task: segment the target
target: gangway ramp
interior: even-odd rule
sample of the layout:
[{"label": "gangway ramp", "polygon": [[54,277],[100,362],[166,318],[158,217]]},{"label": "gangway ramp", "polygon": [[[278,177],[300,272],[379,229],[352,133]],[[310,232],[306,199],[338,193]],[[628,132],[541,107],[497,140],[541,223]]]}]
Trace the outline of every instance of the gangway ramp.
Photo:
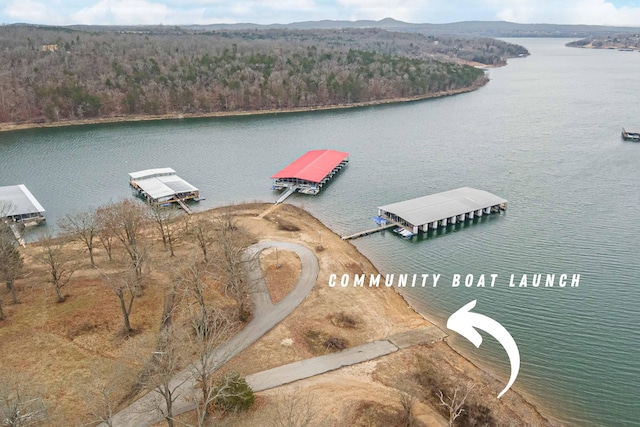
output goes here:
[{"label": "gangway ramp", "polygon": [[296,187],[289,187],[287,191],[283,193],[279,199],[275,202],[275,204],[279,204],[281,203],[291,195],[295,192],[296,192],[298,188]]},{"label": "gangway ramp", "polygon": [[381,231],[392,227],[397,227],[400,225],[399,224],[391,222],[386,224],[373,228],[356,233],[350,235],[342,236],[342,240],[349,240],[361,237]]},{"label": "gangway ramp", "polygon": [[193,213],[189,207],[188,207],[184,201],[180,199],[176,199],[176,201],[183,210],[189,215],[190,215]]}]

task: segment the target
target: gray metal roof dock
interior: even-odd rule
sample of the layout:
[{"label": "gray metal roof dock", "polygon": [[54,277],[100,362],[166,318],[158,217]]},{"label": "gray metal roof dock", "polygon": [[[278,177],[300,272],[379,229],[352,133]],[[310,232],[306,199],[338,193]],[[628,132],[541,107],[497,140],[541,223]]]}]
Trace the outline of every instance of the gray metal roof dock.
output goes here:
[{"label": "gray metal roof dock", "polygon": [[488,192],[468,187],[456,189],[387,205],[378,208],[378,215],[400,224],[414,233],[443,226],[479,216],[506,209],[506,200]]},{"label": "gray metal roof dock", "polygon": [[158,168],[129,173],[130,183],[131,187],[142,197],[146,198],[149,203],[166,203],[177,202],[187,210],[183,202],[185,200],[199,198],[199,190],[188,182],[179,177],[173,169],[169,168]]},{"label": "gray metal roof dock", "polygon": [[0,187],[0,204],[8,203],[10,207],[9,212],[3,212],[4,216],[16,222],[39,222],[45,220],[44,215],[45,210],[25,185],[21,185],[6,186]]}]

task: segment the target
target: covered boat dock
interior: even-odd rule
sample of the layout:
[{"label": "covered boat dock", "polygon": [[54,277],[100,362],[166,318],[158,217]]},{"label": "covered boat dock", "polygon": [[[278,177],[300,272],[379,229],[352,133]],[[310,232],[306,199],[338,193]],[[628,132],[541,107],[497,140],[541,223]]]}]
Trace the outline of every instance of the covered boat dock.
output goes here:
[{"label": "covered boat dock", "polygon": [[292,193],[297,191],[304,194],[310,194],[315,195],[319,193],[320,189],[336,175],[342,168],[348,164],[348,160],[349,153],[332,150],[310,150],[270,178],[275,180],[271,190],[286,190],[281,198],[275,203],[280,203]]},{"label": "covered boat dock", "polygon": [[378,215],[400,225],[415,234],[422,230],[423,232],[488,214],[497,213],[506,209],[506,200],[488,192],[468,187],[456,189],[387,205],[378,208]]},{"label": "covered boat dock", "polygon": [[176,172],[170,168],[158,168],[129,173],[129,183],[139,196],[145,198],[150,204],[168,204],[174,202],[178,203],[187,213],[191,213],[189,209],[184,203],[185,200],[194,199],[198,200],[199,196],[199,190],[188,182],[176,175]]},{"label": "covered boat dock", "polygon": [[3,217],[0,220],[5,219],[17,223],[39,223],[45,220],[44,214],[45,210],[25,185],[21,185],[6,186],[0,187],[0,213]]},{"label": "covered boat dock", "polygon": [[623,128],[622,131],[622,137],[624,140],[628,140],[638,142],[640,141],[640,129],[629,129]]}]

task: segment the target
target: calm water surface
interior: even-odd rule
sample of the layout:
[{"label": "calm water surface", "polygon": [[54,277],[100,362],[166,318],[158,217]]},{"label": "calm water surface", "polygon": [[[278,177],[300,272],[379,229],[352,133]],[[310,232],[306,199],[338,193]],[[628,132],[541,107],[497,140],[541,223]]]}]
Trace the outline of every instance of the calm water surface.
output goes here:
[{"label": "calm water surface", "polygon": [[[319,197],[292,196],[289,201],[305,208],[341,235],[369,227],[377,206],[463,186],[485,189],[509,200],[509,208],[505,215],[486,217],[476,223],[409,241],[386,232],[357,240],[353,243],[385,273],[441,273],[441,287],[407,290],[406,298],[442,327],[451,313],[476,298],[476,311],[496,319],[511,332],[520,349],[522,365],[515,387],[569,425],[600,426],[640,426],[640,327],[637,320],[640,312],[638,248],[640,244],[640,144],[621,141],[621,126],[640,127],[638,108],[640,53],[564,48],[565,40],[520,39],[533,56],[510,61],[507,67],[489,71],[491,83],[474,93],[410,104],[302,114],[118,124],[0,133],[0,185],[25,183],[47,210],[49,227],[68,212],[80,211],[129,195],[127,172],[154,167],[170,167],[199,188],[206,199],[198,209],[251,200],[274,201],[268,177],[309,149],[330,148],[351,152],[351,164]],[[506,381],[510,372],[505,352],[488,334],[479,350],[455,334],[450,341],[465,354]],[[509,289],[508,276],[536,273],[581,274],[579,289]],[[450,288],[453,274],[499,274],[495,289]]]}]

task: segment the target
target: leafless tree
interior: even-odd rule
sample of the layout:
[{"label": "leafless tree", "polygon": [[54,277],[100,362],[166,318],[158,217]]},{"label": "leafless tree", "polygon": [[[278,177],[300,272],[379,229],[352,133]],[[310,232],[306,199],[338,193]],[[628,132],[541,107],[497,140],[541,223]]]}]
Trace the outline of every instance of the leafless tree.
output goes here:
[{"label": "leafless tree", "polygon": [[469,382],[466,386],[462,387],[460,385],[456,385],[454,389],[453,396],[449,397],[445,397],[442,391],[438,390],[436,394],[440,400],[440,405],[445,407],[449,413],[449,418],[448,423],[449,427],[453,427],[455,421],[464,411],[463,407],[467,398],[475,386]]},{"label": "leafless tree", "polygon": [[132,268],[135,272],[137,284],[137,291],[141,292],[142,286],[143,270],[145,265],[148,260],[149,252],[148,246],[144,239],[143,233],[148,224],[148,218],[144,205],[131,199],[126,199],[119,202],[112,203],[98,209],[97,214],[99,224],[108,231],[108,235],[112,236],[121,243],[130,259]]},{"label": "leafless tree", "polygon": [[189,225],[188,230],[189,234],[195,238],[202,253],[205,263],[209,261],[208,256],[208,251],[214,241],[213,229],[213,225],[211,221],[205,218],[199,218]]},{"label": "leafless tree", "polygon": [[104,283],[111,288],[114,293],[118,298],[123,316],[123,334],[127,337],[133,330],[130,321],[130,317],[135,299],[138,295],[135,276],[129,268],[115,273],[107,273],[101,270],[102,278]]},{"label": "leafless tree", "polygon": [[12,232],[7,224],[0,219],[0,280],[4,281],[7,289],[11,294],[13,303],[18,304],[17,294],[15,286],[15,280],[21,273],[23,265],[23,259],[19,251],[17,242]]},{"label": "leafless tree", "polygon": [[38,241],[42,248],[40,256],[40,260],[47,268],[50,277],[49,282],[53,285],[56,295],[57,302],[61,303],[65,301],[65,297],[62,292],[62,288],[68,284],[75,270],[75,266],[72,261],[72,257],[65,248],[65,242],[63,238],[53,238],[50,234],[46,234]]},{"label": "leafless tree", "polygon": [[181,365],[181,360],[178,343],[179,339],[175,335],[174,329],[171,327],[162,331],[159,340],[157,350],[153,352],[150,369],[145,380],[145,387],[161,396],[161,400],[156,402],[156,410],[160,411],[164,417],[169,427],[174,427],[175,424],[173,410],[173,404],[179,396],[179,389],[190,377],[184,376],[175,379],[175,375]]},{"label": "leafless tree", "polygon": [[230,355],[216,353],[222,343],[237,331],[236,323],[231,321],[227,314],[217,309],[208,309],[205,323],[196,315],[192,317],[192,332],[189,337],[190,346],[195,351],[197,359],[191,366],[192,371],[201,388],[201,400],[194,396],[197,402],[196,409],[198,426],[204,426],[208,415],[210,406],[219,396],[220,392],[213,383],[214,374],[224,361],[228,360]]},{"label": "leafless tree", "polygon": [[2,427],[18,427],[35,425],[44,421],[47,417],[47,412],[39,393],[32,388],[29,382],[19,377],[16,373],[4,372],[0,374],[0,420]]},{"label": "leafless tree", "polygon": [[158,228],[162,237],[163,245],[165,249],[169,248],[170,256],[174,257],[174,250],[173,246],[174,240],[174,221],[180,213],[176,207],[174,206],[163,207],[157,204],[152,204],[150,217],[154,221]]},{"label": "leafless tree", "polygon": [[315,396],[311,393],[296,390],[288,395],[280,395],[276,396],[277,400],[273,406],[269,424],[272,427],[309,427],[314,425],[319,413],[319,409],[315,403]]},{"label": "leafless tree", "polygon": [[243,277],[242,266],[242,254],[246,248],[250,243],[250,237],[244,230],[238,227],[235,220],[231,214],[227,212],[217,218],[213,221],[216,245],[213,248],[216,261],[214,265],[217,269],[217,273],[223,278],[225,286],[225,293],[232,296],[236,301],[238,309],[238,317],[242,322],[247,321],[250,315],[250,307],[247,300],[248,285]]},{"label": "leafless tree", "polygon": [[62,231],[72,239],[80,241],[86,246],[89,254],[91,265],[95,267],[94,256],[94,240],[98,232],[98,224],[95,212],[84,212],[76,214],[68,214],[58,221],[58,225]]},{"label": "leafless tree", "polygon": [[113,244],[115,238],[111,229],[106,226],[102,221],[106,220],[103,215],[99,214],[100,210],[96,211],[97,231],[97,236],[100,243],[103,247],[107,253],[109,261],[113,261]]},{"label": "leafless tree", "polygon": [[[94,364],[90,368],[90,379],[83,388],[84,392],[86,406],[88,413],[96,423],[100,423],[109,427],[113,427],[114,419],[116,412],[119,397],[118,390],[126,389],[131,386],[135,376],[131,367],[139,355],[130,353],[135,352],[137,349],[125,353],[123,357],[119,359],[106,370],[102,362]],[[131,358],[135,360],[127,360]]]}]

